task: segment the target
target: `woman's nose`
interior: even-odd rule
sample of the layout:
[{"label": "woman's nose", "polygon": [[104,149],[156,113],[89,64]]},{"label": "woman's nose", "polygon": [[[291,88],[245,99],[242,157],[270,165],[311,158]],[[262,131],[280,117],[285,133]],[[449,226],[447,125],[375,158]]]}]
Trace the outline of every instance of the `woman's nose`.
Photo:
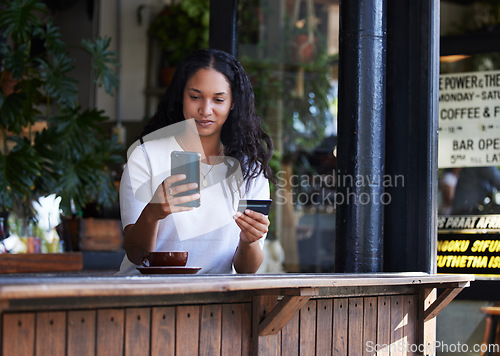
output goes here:
[{"label": "woman's nose", "polygon": [[201,104],[199,109],[199,113],[204,116],[210,116],[212,113],[212,108],[211,104],[208,100],[204,100]]}]

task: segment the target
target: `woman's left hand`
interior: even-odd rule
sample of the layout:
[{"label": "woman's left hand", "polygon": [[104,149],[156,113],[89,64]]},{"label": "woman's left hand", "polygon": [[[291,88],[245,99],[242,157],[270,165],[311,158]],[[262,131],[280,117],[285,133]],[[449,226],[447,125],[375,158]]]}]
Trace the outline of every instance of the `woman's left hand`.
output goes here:
[{"label": "woman's left hand", "polygon": [[240,240],[245,243],[249,244],[259,240],[267,233],[270,222],[267,216],[263,214],[247,209],[244,214],[238,211],[233,217],[236,223],[241,229]]}]

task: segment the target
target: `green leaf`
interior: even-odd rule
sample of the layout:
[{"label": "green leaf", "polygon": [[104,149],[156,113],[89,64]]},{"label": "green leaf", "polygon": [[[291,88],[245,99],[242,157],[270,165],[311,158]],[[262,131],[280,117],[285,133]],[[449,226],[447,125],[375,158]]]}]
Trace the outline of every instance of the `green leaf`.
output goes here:
[{"label": "green leaf", "polygon": [[95,83],[100,87],[104,86],[106,92],[111,95],[113,94],[114,90],[118,89],[119,82],[117,74],[115,71],[119,64],[117,60],[117,55],[115,51],[111,51],[107,49],[109,47],[111,39],[108,36],[103,38],[98,38],[94,41],[84,40],[82,43],[84,47],[92,56],[94,60],[93,64],[93,68],[96,74]]},{"label": "green leaf", "polygon": [[9,36],[16,42],[21,43],[30,41],[31,37],[35,28],[42,26],[42,24],[37,15],[37,13],[46,13],[47,11],[45,4],[37,0],[13,0],[1,2],[6,6],[0,12],[0,22],[4,31],[4,36]]},{"label": "green leaf", "polygon": [[24,117],[19,109],[23,104],[23,95],[15,93],[5,97],[2,93],[0,96],[0,126],[4,128],[9,128],[9,131],[14,134],[19,134],[23,125],[24,121]]},{"label": "green leaf", "polygon": [[[2,203],[4,208],[10,209],[18,208],[35,198],[34,188],[35,186],[35,179],[41,174],[40,163],[40,158],[31,145],[29,141],[17,138],[13,140],[15,145],[8,155],[1,155],[0,166],[0,187],[2,190]],[[10,197],[3,193],[7,191]]]},{"label": "green leaf", "polygon": [[47,49],[50,53],[67,53],[66,45],[63,40],[61,31],[59,27],[54,24],[51,18],[47,23],[44,29],[42,29],[35,34],[44,40],[44,44]]},{"label": "green leaf", "polygon": [[24,73],[28,70],[29,54],[29,44],[22,44],[14,48],[10,47],[5,43],[0,43],[0,52],[4,60],[3,62],[4,70],[12,73],[13,79],[20,79]]},{"label": "green leaf", "polygon": [[45,89],[47,94],[51,97],[63,108],[73,108],[77,106],[78,96],[78,91],[76,85],[77,81],[67,75],[75,68],[73,59],[68,57],[66,54],[61,53],[53,56],[51,63],[41,59],[38,60],[41,78],[45,80]]}]

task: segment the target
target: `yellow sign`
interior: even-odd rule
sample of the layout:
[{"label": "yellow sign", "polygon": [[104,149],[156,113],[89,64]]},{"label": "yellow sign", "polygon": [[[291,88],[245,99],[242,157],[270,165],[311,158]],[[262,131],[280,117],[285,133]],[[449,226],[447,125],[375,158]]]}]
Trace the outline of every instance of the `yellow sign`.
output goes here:
[{"label": "yellow sign", "polygon": [[482,216],[439,216],[438,222],[437,263],[438,272],[444,273],[496,274],[500,274],[500,215],[486,215]]}]

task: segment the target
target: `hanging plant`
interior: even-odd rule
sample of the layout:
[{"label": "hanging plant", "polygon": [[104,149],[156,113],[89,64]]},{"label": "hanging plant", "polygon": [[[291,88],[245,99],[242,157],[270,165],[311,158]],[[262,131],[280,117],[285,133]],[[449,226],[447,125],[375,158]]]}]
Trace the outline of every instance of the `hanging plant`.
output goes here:
[{"label": "hanging plant", "polygon": [[148,34],[151,38],[155,39],[162,51],[162,60],[164,66],[176,67],[185,56],[197,49],[208,47],[209,27],[209,0],[185,0],[165,6],[153,19],[148,28]]}]

